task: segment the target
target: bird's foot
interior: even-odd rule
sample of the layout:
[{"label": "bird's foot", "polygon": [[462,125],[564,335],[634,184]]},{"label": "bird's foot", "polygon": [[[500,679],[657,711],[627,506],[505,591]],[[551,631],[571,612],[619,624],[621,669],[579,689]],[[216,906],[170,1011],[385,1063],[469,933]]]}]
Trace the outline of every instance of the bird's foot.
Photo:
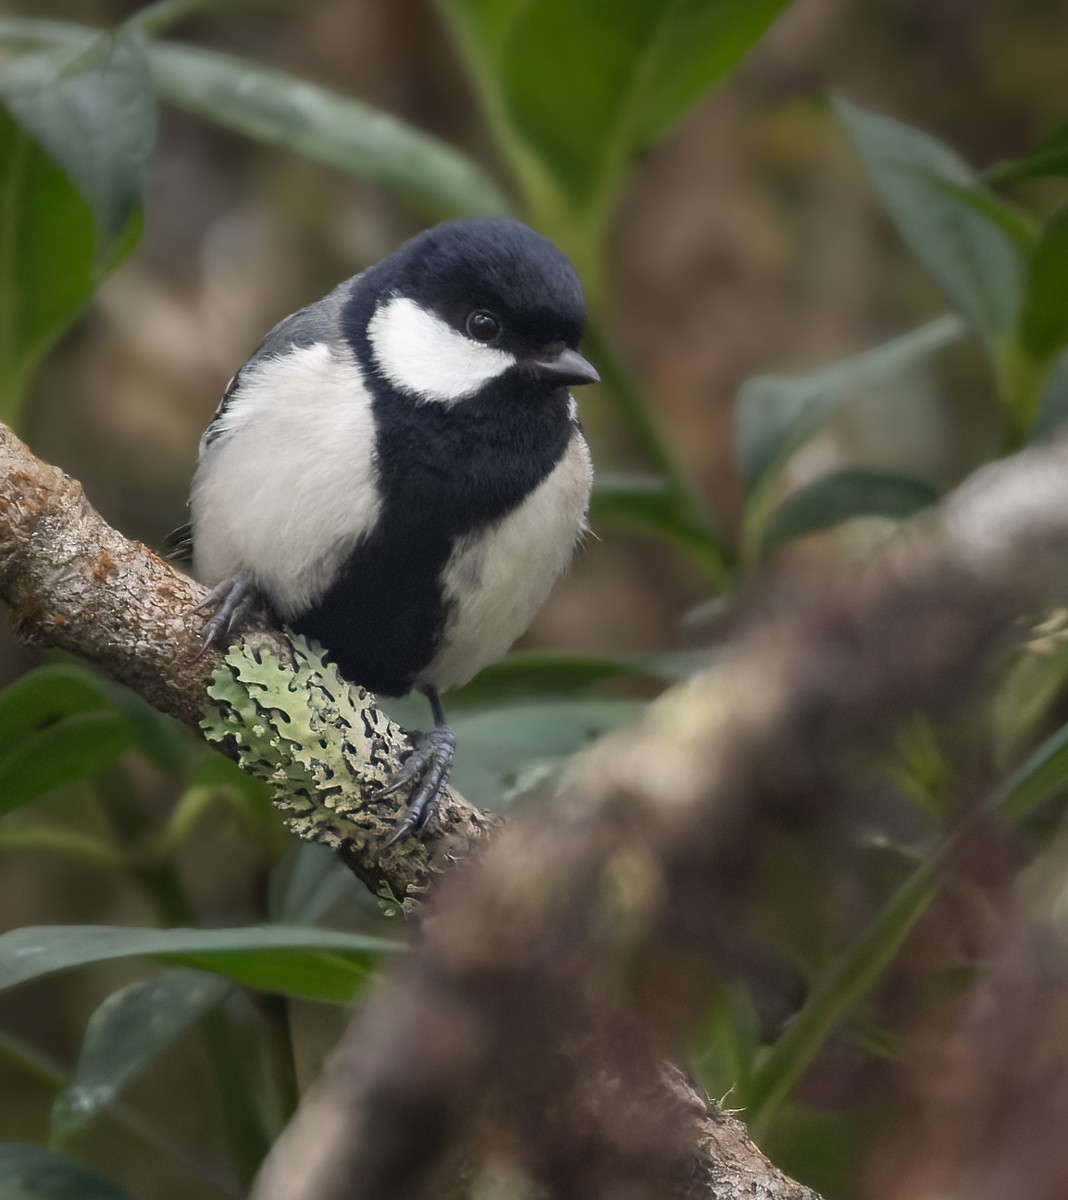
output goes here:
[{"label": "bird's foot", "polygon": [[412,792],[405,812],[384,844],[384,848],[394,844],[411,833],[421,831],[434,812],[447,784],[455,750],[455,737],[449,726],[441,724],[421,735],[413,751],[386,785],[375,792],[375,798],[386,797],[411,788]]},{"label": "bird's foot", "polygon": [[202,653],[210,649],[225,651],[253,616],[261,614],[265,607],[262,594],[256,585],[250,572],[242,570],[216,585],[202,602],[193,611],[197,613],[213,613],[204,624],[202,631]]}]

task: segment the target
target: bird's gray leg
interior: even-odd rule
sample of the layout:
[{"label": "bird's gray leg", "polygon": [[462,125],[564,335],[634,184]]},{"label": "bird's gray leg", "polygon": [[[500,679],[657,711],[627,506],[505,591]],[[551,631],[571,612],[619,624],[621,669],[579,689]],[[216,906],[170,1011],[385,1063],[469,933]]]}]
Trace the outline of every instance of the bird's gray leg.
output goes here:
[{"label": "bird's gray leg", "polygon": [[214,612],[205,623],[202,630],[202,640],[204,649],[226,650],[251,617],[262,612],[265,606],[263,597],[250,572],[243,568],[233,576],[222,581],[213,588],[209,594],[193,611],[200,613]]},{"label": "bird's gray leg", "polygon": [[439,695],[434,687],[421,688],[429,701],[435,723],[434,728],[420,736],[415,748],[386,786],[377,792],[376,796],[392,795],[409,787],[413,788],[405,813],[383,845],[390,846],[412,832],[421,831],[436,809],[439,799],[447,784],[455,749],[455,737],[445,718]]}]

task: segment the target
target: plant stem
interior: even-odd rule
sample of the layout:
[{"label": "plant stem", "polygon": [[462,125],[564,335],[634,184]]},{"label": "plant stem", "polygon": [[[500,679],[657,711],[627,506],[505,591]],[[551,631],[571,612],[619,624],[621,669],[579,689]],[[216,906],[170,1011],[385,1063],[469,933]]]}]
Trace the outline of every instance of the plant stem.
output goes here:
[{"label": "plant stem", "polygon": [[127,868],[126,860],[104,842],[94,837],[71,830],[47,826],[0,828],[0,850],[40,851],[67,856],[106,870],[120,872]]}]

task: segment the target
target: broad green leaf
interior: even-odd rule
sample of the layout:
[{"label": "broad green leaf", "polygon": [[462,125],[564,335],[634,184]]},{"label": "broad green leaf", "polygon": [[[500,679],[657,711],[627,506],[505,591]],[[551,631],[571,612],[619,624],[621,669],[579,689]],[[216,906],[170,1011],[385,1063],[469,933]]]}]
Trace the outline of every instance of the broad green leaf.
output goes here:
[{"label": "broad green leaf", "polygon": [[101,34],[82,46],[62,47],[16,59],[0,71],[0,98],[10,113],[65,172],[92,211],[96,229],[95,265],[100,269],[112,257],[139,203],[145,167],[154,145],[156,129],[155,96],[144,46],[139,38]]},{"label": "broad green leaf", "polygon": [[517,16],[529,0],[437,0],[437,6],[461,38],[468,54],[476,56],[486,69],[495,66],[501,54],[509,31]]},{"label": "broad green leaf", "polygon": [[669,683],[688,677],[709,664],[711,657],[708,651],[688,651],[642,654],[615,657],[571,654],[557,651],[532,650],[515,652],[500,662],[487,667],[469,684],[450,696],[450,705],[487,705],[514,698],[572,694],[609,681],[629,678]]},{"label": "broad green leaf", "polygon": [[963,337],[968,330],[957,317],[946,315],[893,340],[810,374],[798,376],[757,376],[744,384],[739,394],[736,409],[735,460],[750,495],[775,476],[792,453],[811,437],[838,406],[915,367],[922,360]]},{"label": "broad green leaf", "polygon": [[0,419],[11,425],[17,420],[22,392],[30,373],[50,345],[69,324],[93,292],[99,277],[94,267],[95,234],[91,210],[66,174],[5,108],[0,105],[0,161],[3,165],[3,186],[0,190]]},{"label": "broad green leaf", "polygon": [[1029,355],[1039,360],[1048,358],[1068,343],[1068,207],[1056,214],[1047,225],[1030,258],[1024,303],[1019,326],[1020,342]]},{"label": "broad green leaf", "polygon": [[[853,138],[876,191],[907,245],[957,309],[991,345],[1013,328],[1019,312],[1024,260],[1016,241],[984,210],[958,194],[958,189],[981,190],[981,181],[969,164],[954,151],[923,132],[864,109],[841,98],[835,98],[835,108]],[[986,209],[1000,202],[991,196]]]},{"label": "broad green leaf", "polygon": [[938,492],[923,481],[893,473],[857,468],[849,468],[824,475],[786,498],[770,515],[764,528],[763,540],[766,547],[829,528],[854,517],[874,516],[903,520],[939,500]]},{"label": "broad green leaf", "polygon": [[[466,798],[479,807],[500,808],[515,793],[555,775],[565,759],[602,735],[636,720],[647,707],[642,703],[628,700],[576,699],[522,704],[498,705],[484,711],[460,711],[449,718],[458,741],[451,781]],[[388,715],[408,729],[425,728],[426,707],[420,696],[401,700],[381,700]]]},{"label": "broad green leaf", "polygon": [[725,553],[724,547],[714,532],[691,517],[686,510],[683,499],[668,480],[661,476],[597,473],[590,508],[591,521],[596,527],[603,523],[653,534],[673,543],[714,576],[721,574]]},{"label": "broad green leaf", "polygon": [[510,27],[502,65],[506,97],[517,124],[535,150],[549,164],[579,208],[607,195],[636,154],[653,143],[706,91],[726,75],[745,56],[788,0],[542,0],[528,5]]},{"label": "broad green leaf", "polygon": [[88,776],[114,760],[131,742],[130,730],[122,717],[112,709],[103,709],[73,713],[34,732],[0,758],[0,813],[9,812],[54,789]]},{"label": "broad green leaf", "polygon": [[54,1101],[51,1123],[53,1137],[61,1141],[85,1130],[112,1104],[124,1087],[207,1013],[222,1003],[234,988],[228,979],[196,971],[178,969],[162,973],[154,979],[133,983],[112,994],[91,1014],[72,1079]]},{"label": "broad green leaf", "polygon": [[1005,182],[1022,179],[1061,176],[1068,176],[1068,121],[1055,129],[1042,140],[1029,155],[1019,160],[999,164],[986,173],[991,182]]},{"label": "broad green leaf", "polygon": [[177,723],[161,716],[129,691],[75,663],[55,663],[35,668],[0,692],[0,812],[7,811],[51,789],[87,775],[106,764],[131,743],[136,745],[160,765],[170,769],[186,763],[195,752],[193,739]]},{"label": "broad green leaf", "polygon": [[132,1200],[129,1194],[107,1179],[66,1156],[37,1146],[14,1143],[0,1143],[0,1200]]},{"label": "broad green leaf", "polygon": [[603,734],[635,721],[646,707],[640,702],[603,700],[574,700],[540,704],[514,705],[469,715],[461,714],[451,722],[459,744],[452,778],[460,792],[474,804],[487,807],[499,806],[503,793],[525,778],[553,768]]},{"label": "broad green leaf", "polygon": [[435,215],[498,214],[508,211],[508,203],[491,179],[460,151],[382,111],[293,76],[220,53],[168,43],[152,44],[149,55],[154,79],[163,98],[202,117],[267,144],[290,150],[311,160],[386,186]]},{"label": "broad green leaf", "polygon": [[[486,173],[457,149],[382,111],[299,78],[236,57],[170,42],[150,41],[146,50],[155,86],[161,98],[241,134],[390,188],[434,215],[496,214],[508,211],[508,202]],[[91,30],[70,23],[19,18],[0,18],[0,40],[14,44],[84,47],[96,36]]]},{"label": "broad green leaf", "polygon": [[1034,219],[1024,210],[1009,204],[983,186],[957,184],[939,178],[936,183],[945,193],[969,207],[1001,229],[1025,256],[1030,253],[1038,241],[1039,228]]},{"label": "broad green leaf", "polygon": [[277,925],[226,929],[156,929],[103,926],[46,926],[21,928],[0,936],[0,990],[60,971],[105,961],[133,957],[147,957],[217,973],[259,990],[317,1000],[345,1003],[352,999],[368,976],[378,955],[400,949],[400,944],[369,936],[306,927]]},{"label": "broad green leaf", "polygon": [[0,691],[0,756],[17,748],[17,743],[37,731],[40,727],[72,714],[103,709],[108,705],[101,683],[92,673],[80,667],[66,664],[49,664],[31,670]]}]

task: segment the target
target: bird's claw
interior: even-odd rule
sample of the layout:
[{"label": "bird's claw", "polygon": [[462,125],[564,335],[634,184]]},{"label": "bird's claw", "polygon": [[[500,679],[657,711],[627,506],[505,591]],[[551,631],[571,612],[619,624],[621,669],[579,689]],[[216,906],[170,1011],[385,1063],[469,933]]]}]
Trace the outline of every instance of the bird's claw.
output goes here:
[{"label": "bird's claw", "polygon": [[389,782],[374,794],[375,799],[391,796],[408,788],[413,789],[404,814],[384,843],[383,848],[393,845],[411,833],[422,830],[434,812],[447,784],[455,750],[455,737],[449,726],[441,725],[420,736],[418,744]]},{"label": "bird's claw", "polygon": [[262,597],[249,572],[242,570],[214,586],[207,596],[193,610],[196,614],[212,613],[202,628],[202,644],[201,655],[212,649],[224,651],[229,647],[235,635],[262,606]]}]

